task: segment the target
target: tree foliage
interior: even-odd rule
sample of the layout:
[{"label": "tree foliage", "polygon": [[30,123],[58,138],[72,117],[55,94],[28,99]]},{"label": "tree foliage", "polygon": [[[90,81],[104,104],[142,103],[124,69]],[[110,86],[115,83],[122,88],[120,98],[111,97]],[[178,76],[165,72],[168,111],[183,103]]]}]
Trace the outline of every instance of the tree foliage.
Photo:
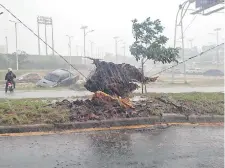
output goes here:
[{"label": "tree foliage", "polygon": [[6,58],[5,54],[0,54],[0,69],[4,69],[7,68],[8,64],[7,58]]},{"label": "tree foliage", "polygon": [[165,46],[168,40],[167,36],[162,35],[164,28],[161,24],[161,21],[157,19],[158,20],[151,21],[150,17],[149,17],[144,21],[139,23],[137,19],[132,20],[133,26],[132,24],[133,37],[135,38],[135,42],[130,46],[130,50],[131,54],[135,57],[137,61],[142,60],[152,60],[155,62],[169,63],[173,62],[177,62],[178,53],[178,49],[176,48],[167,47]]},{"label": "tree foliage", "polygon": [[[18,62],[20,67],[21,67],[26,64],[29,63],[28,58],[28,54],[24,51],[17,51],[18,57]],[[16,52],[15,52],[11,54],[10,53],[9,58],[11,65],[16,65]]]}]

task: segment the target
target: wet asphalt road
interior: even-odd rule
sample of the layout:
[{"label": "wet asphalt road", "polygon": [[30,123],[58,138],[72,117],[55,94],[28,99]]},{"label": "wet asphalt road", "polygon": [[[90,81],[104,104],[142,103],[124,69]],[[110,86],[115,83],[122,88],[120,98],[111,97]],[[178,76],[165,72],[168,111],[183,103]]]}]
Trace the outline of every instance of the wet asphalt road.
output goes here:
[{"label": "wet asphalt road", "polygon": [[3,168],[223,168],[224,148],[223,142],[224,132],[223,127],[186,127],[171,127],[164,130],[146,131],[120,131],[83,133],[79,133],[55,135],[36,136],[14,137],[0,137],[0,144],[1,148],[0,153],[0,167]]},{"label": "wet asphalt road", "polygon": [[[0,91],[0,98],[17,98],[15,99],[22,98],[50,98],[69,97],[74,97],[72,96],[78,97],[91,95],[92,93],[88,91],[81,91],[63,90],[64,91],[45,90],[39,91],[41,90],[37,91],[15,91],[15,93],[11,94],[5,94],[4,91]],[[176,93],[195,92],[224,92],[224,87],[173,87],[169,88],[147,88],[148,92],[165,93]],[[141,92],[140,88],[139,90],[135,91],[136,93]]]}]

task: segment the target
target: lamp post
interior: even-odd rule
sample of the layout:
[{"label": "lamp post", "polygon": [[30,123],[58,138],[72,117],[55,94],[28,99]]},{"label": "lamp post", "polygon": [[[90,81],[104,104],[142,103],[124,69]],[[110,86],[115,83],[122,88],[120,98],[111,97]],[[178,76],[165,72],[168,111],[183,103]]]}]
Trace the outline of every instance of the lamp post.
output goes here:
[{"label": "lamp post", "polygon": [[188,41],[190,42],[190,46],[191,50],[193,47],[192,43],[193,45],[193,40],[195,39],[190,39]]},{"label": "lamp post", "polygon": [[[83,29],[84,33],[84,56],[85,58],[86,54],[86,50],[85,52],[86,48],[85,44],[86,46],[86,35],[89,33],[93,32],[95,30],[91,30],[87,32],[86,33],[86,29],[89,27],[87,26],[82,26],[81,29]],[[86,65],[86,59],[84,58],[85,63]]]},{"label": "lamp post", "polygon": [[5,36],[6,48],[6,54],[8,54],[8,38],[9,37]]},{"label": "lamp post", "polygon": [[15,31],[16,45],[16,69],[19,70],[19,63],[17,51],[18,50],[17,45],[18,47],[17,42],[17,24],[21,22],[15,22],[17,21],[8,20],[11,22],[15,24]]},{"label": "lamp post", "polygon": [[76,55],[79,56],[79,47],[80,46],[76,45]]},{"label": "lamp post", "polygon": [[123,48],[124,49],[124,53],[123,54],[125,58],[125,56],[126,44],[124,41],[122,49]]},{"label": "lamp post", "polygon": [[70,68],[69,68],[71,72],[71,38],[73,38],[73,36],[65,35],[67,36],[69,40],[68,44],[69,54],[70,57],[69,58]]},{"label": "lamp post", "polygon": [[5,36],[5,41],[6,45],[5,43],[6,47],[6,52],[8,65],[9,68],[9,62],[8,49],[8,38],[9,37]]},{"label": "lamp post", "polygon": [[92,41],[90,41],[91,49],[91,57],[93,57],[93,46],[94,42]]},{"label": "lamp post", "polygon": [[[184,37],[183,22],[183,18],[184,18],[189,7],[191,3],[192,3],[196,0],[186,0],[186,1],[179,5],[179,7],[176,15],[175,24],[174,42],[174,49],[176,46],[176,41],[177,27],[180,26],[181,30],[182,47],[182,56],[183,62],[184,60]],[[186,66],[185,62],[183,63],[184,75],[184,83],[187,83],[186,78]],[[174,66],[172,69],[172,84],[174,81]],[[180,14],[180,19],[178,23],[178,18]]]},{"label": "lamp post", "polygon": [[[115,43],[115,53],[116,59],[116,63],[118,63],[118,42],[120,42],[124,41],[118,38],[120,37],[116,36],[114,37]],[[119,40],[118,41],[118,39],[119,39]]]},{"label": "lamp post", "polygon": [[[216,35],[216,45],[220,44],[219,43],[219,31],[221,31],[221,28],[217,28],[213,30],[217,33],[208,33],[211,35]],[[216,58],[215,60],[218,68],[219,65],[219,50],[217,46],[216,53]]]},{"label": "lamp post", "polygon": [[[218,46],[219,43],[219,32],[221,29],[222,28],[217,28],[213,30],[216,31],[216,40]],[[216,54],[217,68],[219,65],[219,50],[217,46]]]},{"label": "lamp post", "polygon": [[118,63],[118,59],[117,48],[118,39],[119,37],[117,35],[115,38],[114,36],[115,44],[115,53],[116,59],[116,63]]}]

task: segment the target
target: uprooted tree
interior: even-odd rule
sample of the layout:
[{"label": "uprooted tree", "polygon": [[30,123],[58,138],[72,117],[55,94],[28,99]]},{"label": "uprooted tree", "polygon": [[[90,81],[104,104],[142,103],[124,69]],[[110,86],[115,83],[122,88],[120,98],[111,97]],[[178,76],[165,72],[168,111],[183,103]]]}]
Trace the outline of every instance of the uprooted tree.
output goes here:
[{"label": "uprooted tree", "polygon": [[[166,63],[177,62],[178,52],[179,54],[178,48],[165,47],[166,43],[167,43],[168,39],[166,36],[162,35],[164,28],[161,24],[161,21],[157,19],[157,20],[152,21],[149,16],[147,19],[142,22],[138,22],[138,20],[136,19],[132,20],[132,30],[133,36],[135,40],[133,44],[130,46],[130,50],[131,54],[135,57],[137,61],[141,61],[141,66],[142,76],[144,79],[144,64],[145,64],[147,60],[153,60],[155,64],[157,62],[161,62],[164,64]],[[142,80],[142,92],[143,94],[143,90],[144,80]]]},{"label": "uprooted tree", "polygon": [[85,83],[84,87],[88,90],[92,92],[102,91],[103,92],[109,95],[114,96],[125,98],[129,96],[130,92],[131,93],[139,87],[136,83],[137,82],[141,82],[146,81],[153,82],[158,78],[156,77],[151,78],[145,77],[143,78],[142,74],[141,73],[136,67],[129,64],[115,64],[111,62],[107,62],[96,59],[91,58],[87,57],[92,60],[93,60],[93,64],[97,67],[96,68],[93,73],[90,74]]}]

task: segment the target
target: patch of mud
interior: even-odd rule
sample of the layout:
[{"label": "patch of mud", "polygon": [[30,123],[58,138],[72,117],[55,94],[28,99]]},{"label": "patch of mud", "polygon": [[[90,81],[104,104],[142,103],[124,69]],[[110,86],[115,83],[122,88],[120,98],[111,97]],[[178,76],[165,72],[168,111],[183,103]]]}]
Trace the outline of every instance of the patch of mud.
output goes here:
[{"label": "patch of mud", "polygon": [[223,104],[224,106],[224,101],[218,101],[214,102],[206,101],[201,101],[197,102],[191,101],[177,100],[167,97],[162,96],[160,97],[154,97],[150,98],[136,97],[132,99],[132,102],[135,108],[136,109],[128,109],[122,106],[117,100],[113,100],[109,102],[98,98],[95,98],[83,100],[68,100],[58,101],[50,106],[54,108],[59,108],[63,110],[66,109],[70,111],[70,121],[78,121],[97,120],[114,119],[121,118],[144,117],[149,117],[154,115],[161,116],[166,113],[175,113],[184,115],[188,118],[192,114],[198,115],[207,114],[217,114],[223,115],[224,111]]}]

